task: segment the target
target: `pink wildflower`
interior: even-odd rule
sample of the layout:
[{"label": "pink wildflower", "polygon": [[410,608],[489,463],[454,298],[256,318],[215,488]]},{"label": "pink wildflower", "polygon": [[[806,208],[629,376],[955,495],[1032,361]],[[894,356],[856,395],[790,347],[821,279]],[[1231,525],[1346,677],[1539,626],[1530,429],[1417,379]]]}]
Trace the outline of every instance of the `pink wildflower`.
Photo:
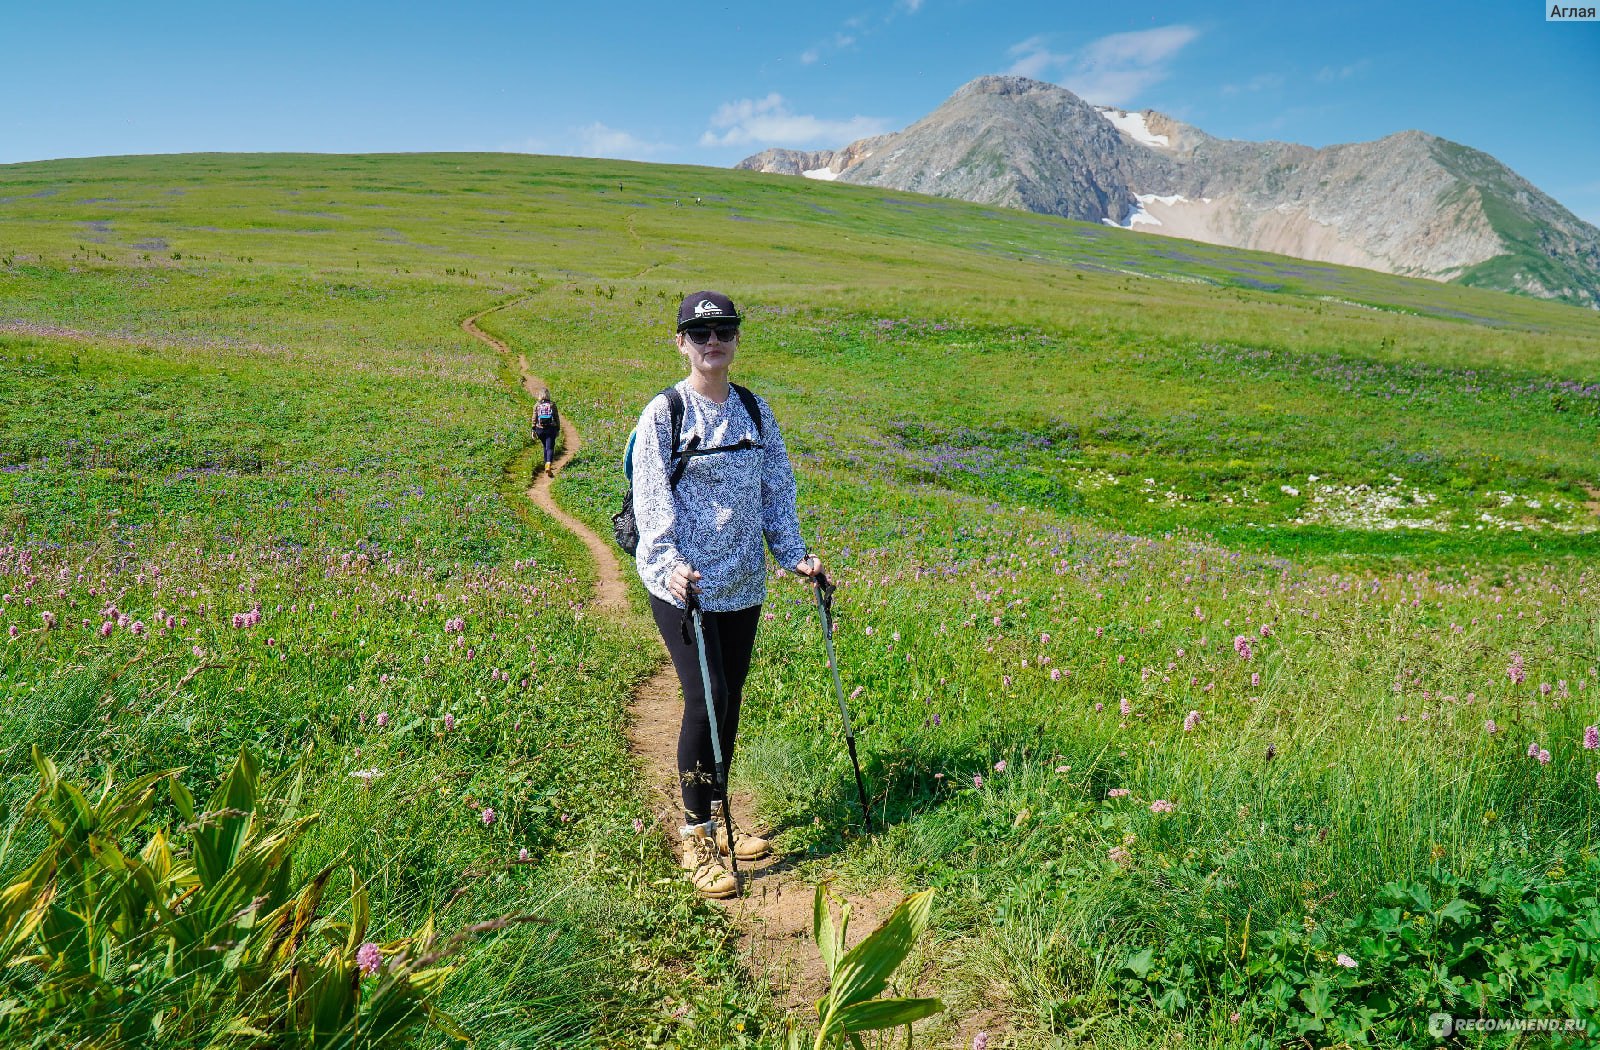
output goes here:
[{"label": "pink wildflower", "polygon": [[1131,865],[1132,859],[1127,849],[1121,846],[1117,846],[1108,851],[1108,859],[1122,868],[1126,869]]},{"label": "pink wildflower", "polygon": [[988,1040],[987,1032],[981,1031],[974,1036],[972,1044],[972,1050],[987,1050]]},{"label": "pink wildflower", "polygon": [[635,817],[632,822],[635,833],[642,833],[644,829],[644,823],[642,818]]},{"label": "pink wildflower", "polygon": [[1356,968],[1358,964],[1353,958],[1344,953],[1339,953],[1336,957],[1336,962],[1339,966],[1347,968]]},{"label": "pink wildflower", "polygon": [[364,976],[374,976],[382,966],[382,956],[378,945],[372,942],[365,942],[357,949],[356,960],[359,968]]},{"label": "pink wildflower", "polygon": [[1251,688],[1259,688],[1260,682],[1260,675],[1256,672],[1252,672],[1251,679]]},{"label": "pink wildflower", "polygon": [[1100,712],[1104,710],[1104,706],[1103,702],[1098,702],[1094,705],[1094,709],[1096,712]]},{"label": "pink wildflower", "polygon": [[1591,725],[1586,728],[1584,733],[1583,744],[1584,748],[1588,750],[1600,749],[1600,725]]},{"label": "pink wildflower", "polygon": [[1119,702],[1119,711],[1122,717],[1128,717],[1131,713],[1131,703],[1127,698],[1122,698]]},{"label": "pink wildflower", "polygon": [[996,762],[993,769],[997,772],[1004,772],[1007,767],[1007,761],[1002,759]]},{"label": "pink wildflower", "polygon": [[1128,796],[1130,793],[1130,789],[1124,788],[1114,788],[1108,790],[1107,794],[1108,798],[1119,798]]},{"label": "pink wildflower", "polygon": [[485,807],[480,814],[480,818],[485,826],[489,826],[496,822],[497,816],[495,810],[491,807]]},{"label": "pink wildflower", "polygon": [[525,846],[519,850],[518,859],[521,862],[527,862],[532,858],[529,851]]},{"label": "pink wildflower", "polygon": [[1527,751],[1527,757],[1532,758],[1537,758],[1540,750],[1537,742],[1531,742]]},{"label": "pink wildflower", "polygon": [[975,774],[973,778],[975,788],[981,789],[983,785],[983,777],[979,774]]},{"label": "pink wildflower", "polygon": [[20,632],[19,628],[15,625],[11,625],[8,629],[8,635],[12,640],[19,636]]},{"label": "pink wildflower", "polygon": [[1052,668],[1050,672],[1050,677],[1052,681],[1059,681],[1061,677],[1061,670],[1058,668]]},{"label": "pink wildflower", "polygon": [[1051,635],[1048,633],[1041,633],[1040,638],[1040,644],[1049,644],[1051,641]]},{"label": "pink wildflower", "polygon": [[1150,805],[1150,812],[1157,814],[1168,813],[1173,812],[1176,807],[1174,803],[1166,800],[1159,799],[1154,801]]},{"label": "pink wildflower", "polygon": [[455,716],[451,713],[446,713],[443,719],[444,728],[447,732],[454,730],[456,723]]},{"label": "pink wildflower", "polygon": [[386,727],[389,723],[389,716],[387,712],[380,712],[377,716],[376,720],[378,727]]},{"label": "pink wildflower", "polygon": [[1185,718],[1182,729],[1186,732],[1192,732],[1196,727],[1201,717],[1199,710],[1191,710]]},{"label": "pink wildflower", "polygon": [[1536,757],[1541,765],[1548,765],[1552,759],[1551,753],[1545,749],[1540,749]]},{"label": "pink wildflower", "polygon": [[1512,660],[1507,669],[1507,675],[1512,684],[1521,685],[1525,679],[1525,671],[1520,653],[1513,653]]},{"label": "pink wildflower", "polygon": [[1484,723],[1484,727],[1486,734],[1493,735],[1499,731],[1499,728],[1495,720],[1489,719]]},{"label": "pink wildflower", "polygon": [[1236,636],[1233,643],[1237,654],[1241,659],[1248,661],[1252,659],[1253,655],[1249,637],[1242,634]]}]

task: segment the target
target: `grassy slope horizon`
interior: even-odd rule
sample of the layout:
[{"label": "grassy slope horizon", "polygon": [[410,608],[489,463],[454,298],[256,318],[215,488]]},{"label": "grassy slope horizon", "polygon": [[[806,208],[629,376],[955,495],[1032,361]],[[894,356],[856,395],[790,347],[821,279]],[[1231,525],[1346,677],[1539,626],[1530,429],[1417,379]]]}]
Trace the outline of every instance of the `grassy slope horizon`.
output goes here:
[{"label": "grassy slope horizon", "polygon": [[[1565,772],[1582,758],[1553,736],[1550,778],[1468,739],[1486,711],[1444,711],[1471,687],[1521,728],[1570,739],[1583,707],[1544,711],[1491,685],[1512,648],[1581,701],[1592,681],[1593,602],[1599,333],[1583,309],[922,197],[717,170],[509,155],[191,155],[0,166],[0,505],[7,543],[141,600],[128,558],[172,560],[206,589],[328,587],[323,604],[382,593],[321,656],[323,626],[292,612],[276,632],[309,654],[286,664],[227,631],[168,639],[165,659],[123,682],[128,713],[108,741],[52,736],[86,776],[115,756],[205,751],[210,769],[242,738],[285,760],[312,745],[332,826],[318,855],[337,855],[386,804],[385,843],[427,826],[430,848],[360,852],[402,918],[449,905],[461,865],[532,842],[542,866],[470,883],[470,919],[580,875],[595,903],[562,916],[580,948],[517,963],[524,941],[485,947],[450,1005],[481,1027],[566,973],[579,991],[551,997],[542,1039],[580,1043],[585,1028],[710,1046],[770,1023],[770,1008],[715,945],[717,924],[672,887],[624,904],[670,866],[658,846],[617,842],[639,805],[618,727],[647,626],[602,627],[580,615],[586,569],[572,544],[500,503],[504,467],[518,460],[526,410],[498,362],[457,327],[485,305],[526,300],[485,320],[548,379],[587,443],[556,495],[599,527],[620,493],[615,459],[642,402],[682,370],[667,338],[678,295],[722,286],[750,315],[739,373],[774,404],[801,479],[805,528],[840,574],[847,682],[859,686],[869,765],[892,829],[877,843],[850,840],[823,680],[801,659],[818,641],[792,586],[775,580],[742,775],[809,870],[859,882],[942,886],[938,979],[970,1011],[996,986],[1017,1030],[1040,1044],[1109,1016],[1094,1045],[1137,1045],[1153,1031],[1234,1043],[1225,1017],[1133,1015],[1110,973],[1156,929],[1176,887],[1225,886],[1199,925],[1233,937],[1249,900],[1287,922],[1303,880],[1353,916],[1381,882],[1443,857],[1468,872],[1519,861],[1539,871],[1581,849],[1587,802]],[[53,695],[67,713],[143,641],[39,632],[37,610],[13,601],[3,613],[35,648],[6,648],[6,709]],[[458,588],[518,627],[471,641],[495,672],[436,642]],[[564,741],[595,765],[599,808],[552,780],[506,777]],[[469,770],[462,807],[492,801],[508,818],[492,830],[400,804]],[[420,737],[374,734],[380,708],[408,727],[475,715],[474,735],[435,756]],[[394,580],[308,582],[299,558],[339,565],[372,551]],[[237,657],[238,678],[181,685],[182,655],[200,643]],[[1179,803],[1172,821],[1099,811],[1106,787]],[[1274,629],[1257,665],[1227,667],[1229,620]],[[556,689],[589,712],[581,735],[569,740],[538,689]],[[1421,715],[1452,743],[1414,754],[1394,719]],[[5,744],[8,793],[30,791],[21,724]],[[373,799],[348,781],[377,754],[395,763]],[[1263,853],[1246,847],[1240,808],[1261,803]],[[1434,790],[1471,754],[1454,807]],[[1147,757],[1118,739],[1151,719]],[[1331,746],[1350,779],[1334,783],[1317,752]],[[292,708],[232,699],[236,681]],[[1190,709],[1204,709],[1200,736],[1172,730]],[[362,654],[353,639],[381,629],[384,653]],[[1272,745],[1281,757],[1264,770],[1242,758]],[[1093,708],[1133,704],[1120,728]],[[1129,870],[1105,852],[1131,834]],[[1344,873],[1337,848],[1363,857],[1361,872]],[[529,613],[529,588],[559,597]],[[1330,729],[1329,704],[1354,722]]]}]

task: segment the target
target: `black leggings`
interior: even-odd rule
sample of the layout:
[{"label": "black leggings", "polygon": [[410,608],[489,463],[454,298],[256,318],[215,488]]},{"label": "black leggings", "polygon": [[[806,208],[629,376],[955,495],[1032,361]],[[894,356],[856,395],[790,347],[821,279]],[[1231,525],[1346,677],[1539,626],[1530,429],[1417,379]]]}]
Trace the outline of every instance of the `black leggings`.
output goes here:
[{"label": "black leggings", "polygon": [[[651,609],[681,684],[685,705],[678,745],[678,765],[687,824],[698,824],[710,819],[712,801],[716,797],[715,766],[701,670],[692,628],[687,643],[683,637],[684,610],[651,594]],[[702,612],[707,660],[724,762],[731,765],[744,683],[748,673],[761,612],[760,605],[731,612]]]}]

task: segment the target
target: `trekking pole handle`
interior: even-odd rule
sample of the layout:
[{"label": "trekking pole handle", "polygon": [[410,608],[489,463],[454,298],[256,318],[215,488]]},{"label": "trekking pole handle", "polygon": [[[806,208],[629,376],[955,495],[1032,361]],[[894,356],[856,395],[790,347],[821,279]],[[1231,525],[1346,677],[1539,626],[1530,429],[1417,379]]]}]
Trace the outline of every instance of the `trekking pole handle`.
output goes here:
[{"label": "trekking pole handle", "polygon": [[828,578],[825,572],[820,571],[812,576],[813,584],[817,587],[818,599],[826,614],[831,618],[831,608],[833,596],[836,586]]}]

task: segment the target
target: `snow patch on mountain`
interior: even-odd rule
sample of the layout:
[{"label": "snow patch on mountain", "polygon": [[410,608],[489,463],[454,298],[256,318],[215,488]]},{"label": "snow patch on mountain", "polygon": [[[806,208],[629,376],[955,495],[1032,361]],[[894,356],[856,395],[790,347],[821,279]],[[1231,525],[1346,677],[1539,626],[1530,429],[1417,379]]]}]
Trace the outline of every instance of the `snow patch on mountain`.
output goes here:
[{"label": "snow patch on mountain", "polygon": [[1144,112],[1127,112],[1109,107],[1095,107],[1098,111],[1119,130],[1127,134],[1136,141],[1155,148],[1170,148],[1171,144],[1168,136],[1155,134],[1150,130]]}]

